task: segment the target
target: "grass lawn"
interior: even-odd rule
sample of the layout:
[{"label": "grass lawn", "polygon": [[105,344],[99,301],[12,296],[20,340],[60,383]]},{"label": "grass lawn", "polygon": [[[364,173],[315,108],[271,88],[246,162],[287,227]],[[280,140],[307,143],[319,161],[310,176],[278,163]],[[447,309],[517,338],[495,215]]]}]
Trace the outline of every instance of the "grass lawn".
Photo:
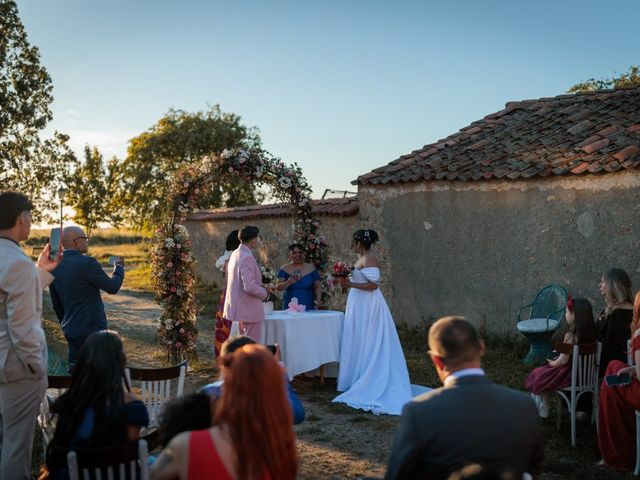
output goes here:
[{"label": "grass lawn", "polygon": [[[308,419],[295,429],[299,444],[301,468],[300,478],[354,478],[373,469],[377,474],[385,465],[398,417],[372,415],[330,402],[335,394],[335,381],[329,380],[323,388],[313,379],[298,377],[293,381],[307,409]],[[549,417],[544,423],[546,441],[544,478],[551,479],[571,478],[592,479],[628,479],[632,476],[594,466],[600,457],[597,445],[595,427],[589,422],[577,424],[577,447],[571,447],[568,414],[563,411],[560,431],[556,428],[555,401]],[[144,238],[134,233],[111,232],[107,236],[97,231],[91,238],[90,253],[105,264],[108,255],[123,255],[127,257],[127,274],[124,288],[142,292],[149,291],[149,270],[146,254],[148,247]],[[526,340],[518,337],[508,338],[484,334],[487,352],[483,364],[490,378],[512,388],[523,389],[523,382],[530,369],[520,363],[527,350]],[[398,328],[406,357],[412,383],[436,387],[440,385],[426,352],[426,327],[419,329]],[[139,330],[121,331],[127,345],[128,355],[134,351],[137,359],[154,364],[163,358],[153,339],[154,331]],[[66,345],[49,305],[45,302],[45,327],[49,344],[51,370],[60,373],[66,356]],[[217,307],[219,290],[201,285],[196,288],[199,309],[198,328],[210,340],[213,328],[213,313]],[[208,342],[200,354],[200,360],[189,374],[191,380],[186,387],[192,389],[210,380],[215,374]],[[41,450],[40,435],[38,431],[34,453],[34,470],[39,463]]]}]

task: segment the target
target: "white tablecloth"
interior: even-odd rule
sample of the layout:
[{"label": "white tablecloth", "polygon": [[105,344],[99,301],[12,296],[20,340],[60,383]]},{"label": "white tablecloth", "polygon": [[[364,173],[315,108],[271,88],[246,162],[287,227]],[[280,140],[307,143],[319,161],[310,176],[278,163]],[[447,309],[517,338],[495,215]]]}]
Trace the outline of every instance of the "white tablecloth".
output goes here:
[{"label": "white tablecloth", "polygon": [[263,334],[262,343],[269,345],[279,343],[282,359],[285,364],[290,381],[296,375],[316,369],[325,363],[339,362],[344,312],[321,310],[302,313],[291,314],[284,311],[276,311],[266,316],[263,325]]}]

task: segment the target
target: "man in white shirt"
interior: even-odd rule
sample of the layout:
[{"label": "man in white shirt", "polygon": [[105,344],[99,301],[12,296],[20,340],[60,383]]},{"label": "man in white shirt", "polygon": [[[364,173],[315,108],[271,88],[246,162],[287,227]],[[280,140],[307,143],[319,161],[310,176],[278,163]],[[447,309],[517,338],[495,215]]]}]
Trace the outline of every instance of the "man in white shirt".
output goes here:
[{"label": "man in white shirt", "polygon": [[27,197],[18,192],[2,191],[0,195],[0,479],[14,480],[31,479],[30,466],[35,423],[41,402],[47,387],[47,348],[42,323],[42,290],[54,279],[50,272],[60,263],[61,253],[55,261],[49,259],[49,244],[45,247],[38,260],[38,269],[20,247],[19,242],[28,239],[31,225],[31,211],[33,206]]},{"label": "man in white shirt", "polygon": [[394,442],[385,479],[444,478],[470,464],[497,475],[508,473],[520,479],[526,471],[537,477],[541,472],[544,448],[542,430],[536,407],[529,395],[494,384],[485,375],[480,363],[485,347],[475,326],[462,317],[445,317],[434,323],[429,332],[429,354],[444,387],[422,395],[405,405]]}]

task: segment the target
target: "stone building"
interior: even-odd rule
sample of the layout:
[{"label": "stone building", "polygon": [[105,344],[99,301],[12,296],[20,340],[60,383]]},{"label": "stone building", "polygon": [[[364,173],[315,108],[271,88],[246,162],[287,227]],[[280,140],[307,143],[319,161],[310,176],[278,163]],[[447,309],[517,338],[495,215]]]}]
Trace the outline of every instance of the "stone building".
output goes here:
[{"label": "stone building", "polygon": [[[226,208],[200,211],[192,215],[186,225],[193,241],[193,253],[196,259],[196,273],[204,284],[221,286],[223,279],[221,273],[214,266],[215,260],[224,252],[225,240],[230,231],[246,225],[256,225],[260,230],[262,241],[257,253],[262,264],[270,266],[275,270],[288,261],[288,246],[293,240],[291,207],[282,204]],[[332,259],[351,259],[350,246],[352,232],[358,228],[358,203],[356,197],[312,200],[314,215],[321,223],[320,232],[329,241]]]},{"label": "stone building", "polygon": [[469,125],[453,135],[402,156],[388,164],[357,178],[360,222],[381,232],[379,251],[383,264],[382,285],[397,323],[419,324],[447,314],[461,314],[478,320],[495,332],[514,332],[517,309],[530,302],[541,287],[555,282],[564,285],[573,295],[589,297],[597,311],[604,305],[597,286],[604,270],[619,265],[630,273],[636,291],[640,286],[640,252],[638,241],[640,230],[640,88],[553,97],[508,103],[505,108]]}]

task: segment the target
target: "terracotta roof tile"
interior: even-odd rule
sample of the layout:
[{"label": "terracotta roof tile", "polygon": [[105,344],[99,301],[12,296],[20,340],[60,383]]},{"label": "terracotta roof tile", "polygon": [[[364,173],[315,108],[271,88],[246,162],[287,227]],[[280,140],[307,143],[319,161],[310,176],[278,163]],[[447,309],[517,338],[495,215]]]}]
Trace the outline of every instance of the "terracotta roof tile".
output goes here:
[{"label": "terracotta roof tile", "polygon": [[359,177],[353,184],[381,184],[430,180],[481,181],[496,178],[518,179],[540,176],[613,172],[623,169],[638,169],[640,164],[640,87],[589,93],[563,95],[556,97],[507,103],[505,109],[486,116],[444,139],[416,150]]},{"label": "terracotta roof tile", "polygon": [[[196,212],[188,219],[192,221],[244,220],[262,218],[285,217],[291,216],[291,206],[286,204],[270,204],[264,205],[237,207],[221,208],[210,210],[204,210]],[[315,216],[348,216],[357,215],[359,208],[356,196],[351,197],[316,200],[311,201]]]},{"label": "terracotta roof tile", "polygon": [[592,153],[601,149],[602,148],[607,146],[610,142],[610,140],[606,138],[605,138],[603,139],[602,139],[587,145],[582,148],[583,151],[588,154]]},{"label": "terracotta roof tile", "polygon": [[632,156],[637,154],[640,150],[640,146],[635,145],[631,145],[618,152],[613,156],[619,161],[623,162]]}]

